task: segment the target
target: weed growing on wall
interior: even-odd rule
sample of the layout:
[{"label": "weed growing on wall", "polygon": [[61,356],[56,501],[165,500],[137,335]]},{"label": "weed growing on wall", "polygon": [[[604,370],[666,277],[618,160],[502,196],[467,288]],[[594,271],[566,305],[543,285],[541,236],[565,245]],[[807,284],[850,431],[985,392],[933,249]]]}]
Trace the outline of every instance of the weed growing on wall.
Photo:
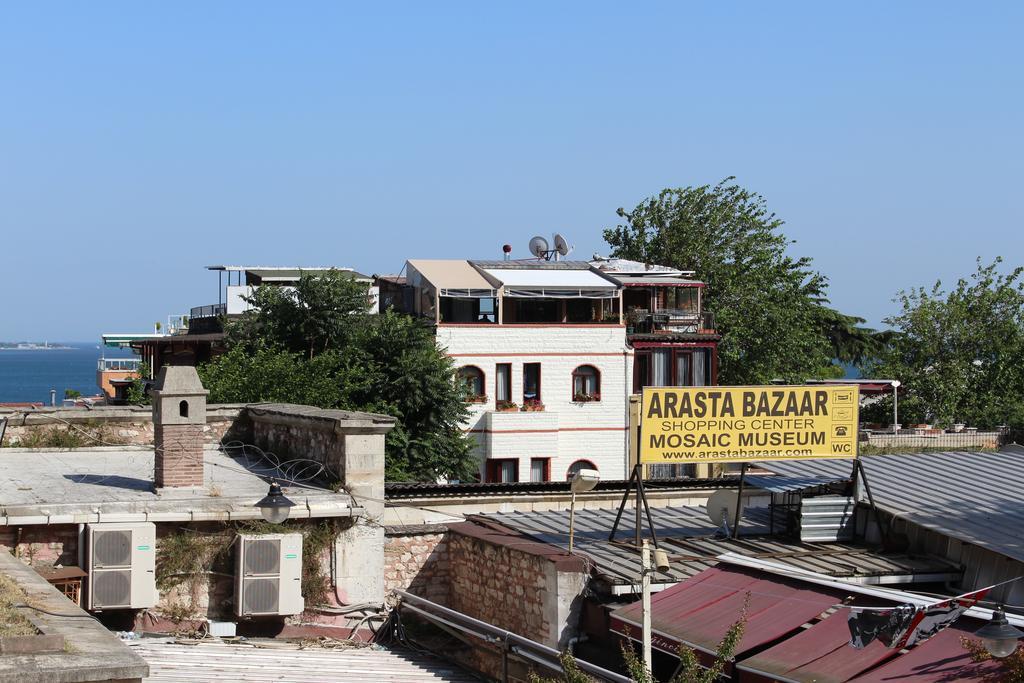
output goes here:
[{"label": "weed growing on wall", "polygon": [[248,520],[234,523],[217,532],[206,532],[184,528],[175,533],[159,538],[156,551],[156,581],[158,589],[163,593],[184,585],[189,587],[194,597],[208,575],[219,573],[233,576],[232,549],[238,534],[270,534],[301,533],[303,537],[303,550],[301,592],[308,606],[326,603],[331,585],[329,567],[325,567],[324,557],[339,533],[353,524],[350,519],[326,519],[317,523],[300,525],[273,524],[260,520]]}]

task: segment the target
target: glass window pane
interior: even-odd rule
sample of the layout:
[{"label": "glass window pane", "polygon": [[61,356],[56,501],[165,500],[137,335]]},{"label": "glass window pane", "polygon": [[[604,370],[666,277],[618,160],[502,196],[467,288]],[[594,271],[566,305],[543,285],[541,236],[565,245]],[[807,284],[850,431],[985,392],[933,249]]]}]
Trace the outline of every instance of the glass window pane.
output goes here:
[{"label": "glass window pane", "polygon": [[651,379],[650,386],[670,386],[672,383],[672,374],[670,368],[672,355],[670,350],[656,350],[651,353]]},{"label": "glass window pane", "polygon": [[500,481],[503,483],[512,483],[517,481],[516,473],[516,462],[512,460],[506,460],[500,463]]},{"label": "glass window pane", "polygon": [[523,390],[524,402],[540,402],[541,398],[540,391],[540,363],[528,363],[524,365]]},{"label": "glass window pane", "polygon": [[546,473],[546,459],[535,458],[531,460],[531,475],[530,482],[541,482],[546,481],[545,475]]},{"label": "glass window pane", "polygon": [[678,353],[676,357],[676,375],[675,386],[690,386],[690,366],[691,358],[689,353]]},{"label": "glass window pane", "polygon": [[496,370],[496,401],[511,401],[511,364],[498,364]]},{"label": "glass window pane", "polygon": [[692,357],[693,369],[693,386],[707,386],[707,366],[709,354],[708,350],[704,349],[693,351]]}]

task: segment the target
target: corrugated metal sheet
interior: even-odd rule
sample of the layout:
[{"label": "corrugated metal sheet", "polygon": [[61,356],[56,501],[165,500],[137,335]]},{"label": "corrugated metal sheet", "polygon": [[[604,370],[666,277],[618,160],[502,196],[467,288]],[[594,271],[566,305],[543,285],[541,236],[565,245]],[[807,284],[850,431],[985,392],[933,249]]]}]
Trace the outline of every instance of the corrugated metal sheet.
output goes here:
[{"label": "corrugated metal sheet", "polygon": [[296,649],[266,648],[205,642],[189,645],[144,640],[131,648],[150,664],[150,676],[145,681],[165,683],[212,681],[255,683],[416,683],[435,682],[470,683],[479,679],[443,661],[400,649],[379,650],[370,648],[332,649],[312,648],[300,650]]},{"label": "corrugated metal sheet", "polygon": [[[766,508],[745,509],[740,539],[715,538],[716,527],[711,523],[703,506],[651,509],[660,545],[670,554],[671,566],[669,571],[656,574],[653,581],[663,587],[679,582],[717,564],[716,556],[728,552],[780,561],[800,569],[838,577],[848,577],[868,583],[886,583],[886,577],[917,577],[940,581],[957,579],[961,574],[956,567],[935,558],[878,553],[863,547],[834,543],[802,543],[768,535]],[[592,560],[595,574],[611,584],[632,592],[640,572],[639,554],[631,547],[632,538],[633,510],[624,513],[617,539],[624,543],[609,543],[607,539],[615,517],[615,510],[576,510],[574,551]],[[495,521],[539,541],[568,549],[569,511],[485,513],[482,518]]]},{"label": "corrugated metal sheet", "polygon": [[981,626],[981,622],[965,619],[941,632],[908,652],[862,676],[852,679],[852,683],[941,683],[998,680],[999,664],[991,660],[981,663],[973,663],[968,652],[960,644],[960,637],[972,637],[973,631]]},{"label": "corrugated metal sheet", "polygon": [[[742,661],[736,665],[742,671],[760,674],[773,680],[798,681],[813,681],[817,683],[841,683],[868,670],[879,663],[898,655],[898,651],[890,649],[877,640],[859,650],[849,645],[850,631],[847,622],[850,610],[840,609],[822,621],[775,646]],[[870,605],[886,605],[885,601],[873,600]]]},{"label": "corrugated metal sheet", "polygon": [[[968,543],[977,545],[1024,562],[1024,507],[1021,503],[1024,486],[1024,456],[1016,452],[940,452],[938,453],[862,456],[870,487],[879,507],[915,523]],[[786,476],[847,476],[851,465],[846,461],[821,460],[817,461],[761,462],[761,467]]]},{"label": "corrugated metal sheet", "polygon": [[[703,651],[713,653],[730,626],[740,618],[745,600],[749,594],[748,617],[743,637],[736,651],[737,656],[793,632],[837,603],[843,597],[839,592],[780,577],[771,577],[759,572],[731,567],[719,567],[710,569],[652,597],[652,629],[668,642],[662,644],[663,650],[673,642],[683,643]],[[632,637],[638,637],[641,620],[641,604],[637,602],[611,613],[612,629],[624,635],[627,626]]]},{"label": "corrugated metal sheet", "polygon": [[849,479],[849,472],[844,476],[840,477],[832,476],[789,476],[767,475],[745,475],[745,484],[763,490],[775,493],[795,492]]}]

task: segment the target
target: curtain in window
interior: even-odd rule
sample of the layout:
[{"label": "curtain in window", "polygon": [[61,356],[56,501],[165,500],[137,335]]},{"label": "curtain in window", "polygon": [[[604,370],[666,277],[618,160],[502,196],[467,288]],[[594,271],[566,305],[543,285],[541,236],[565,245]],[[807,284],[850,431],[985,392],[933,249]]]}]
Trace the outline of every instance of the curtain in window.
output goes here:
[{"label": "curtain in window", "polygon": [[496,401],[511,401],[511,391],[510,387],[511,383],[511,366],[508,364],[498,364],[496,370]]},{"label": "curtain in window", "polygon": [[672,354],[671,350],[655,350],[650,354],[651,358],[651,379],[650,386],[672,386],[671,362]]},{"label": "curtain in window", "polygon": [[693,386],[707,386],[708,382],[707,372],[708,358],[709,351],[706,349],[694,350],[692,355],[693,371]]},{"label": "curtain in window", "polygon": [[546,461],[542,459],[531,459],[531,473],[530,482],[541,482],[545,481],[545,469]]},{"label": "curtain in window", "polygon": [[503,483],[512,483],[517,481],[516,468],[517,463],[512,460],[507,460],[500,463],[500,481]]},{"label": "curtain in window", "polygon": [[690,370],[691,358],[690,354],[684,353],[679,353],[676,357],[676,377],[675,386],[690,386]]}]

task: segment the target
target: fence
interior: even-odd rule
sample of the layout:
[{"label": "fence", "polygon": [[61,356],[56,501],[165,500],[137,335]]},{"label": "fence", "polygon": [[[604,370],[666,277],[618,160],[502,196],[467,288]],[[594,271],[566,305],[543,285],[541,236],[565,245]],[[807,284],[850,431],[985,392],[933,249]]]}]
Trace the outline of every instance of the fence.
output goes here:
[{"label": "fence", "polygon": [[1014,432],[1006,426],[991,430],[980,430],[973,428],[967,428],[957,431],[921,427],[896,430],[860,430],[861,453],[879,452],[938,451],[963,450],[994,450],[1013,441]]}]

